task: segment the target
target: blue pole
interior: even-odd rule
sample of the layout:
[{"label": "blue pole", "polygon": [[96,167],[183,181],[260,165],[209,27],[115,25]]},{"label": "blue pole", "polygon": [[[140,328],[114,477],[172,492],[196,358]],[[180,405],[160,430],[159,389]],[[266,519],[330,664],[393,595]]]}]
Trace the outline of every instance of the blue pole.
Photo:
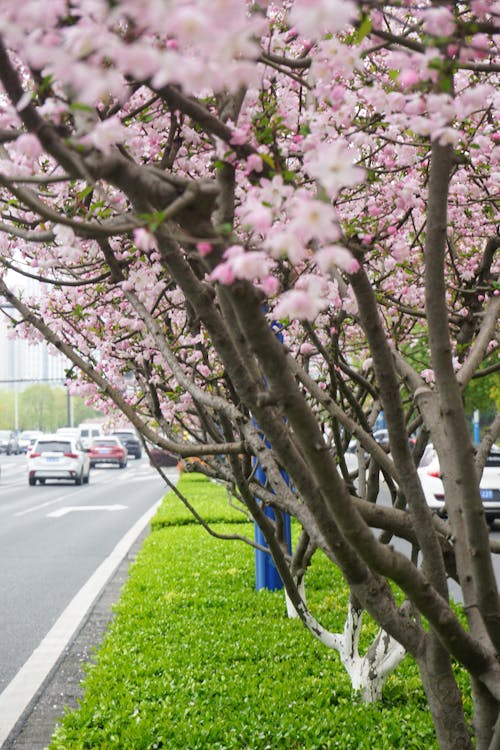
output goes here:
[{"label": "blue pole", "polygon": [[480,414],[479,410],[475,410],[473,416],[473,435],[474,445],[478,445],[480,441]]},{"label": "blue pole", "polygon": [[[283,583],[270,553],[257,549],[255,551],[255,587],[257,591],[264,588],[273,591],[279,590],[283,588]],[[284,513],[283,518],[285,538],[288,546],[288,550],[291,554],[291,520],[289,515]],[[261,546],[267,548],[267,543],[263,534],[257,523],[254,523],[254,539]],[[266,475],[264,470],[260,464],[258,464],[255,472],[255,476],[263,485],[266,480]],[[275,514],[272,508],[265,506],[264,511],[265,515],[274,520]],[[287,475],[283,474],[287,482]]]},{"label": "blue pole", "polygon": [[[256,579],[255,586],[256,590],[266,588],[272,591],[278,590],[283,588],[283,583],[270,553],[255,549],[255,573]],[[291,520],[289,514],[283,513],[283,521],[285,538],[287,543],[289,553],[291,553]],[[254,540],[261,546],[267,548],[268,546],[264,536],[258,525],[254,522]],[[274,333],[279,341],[283,344],[282,324],[274,320],[271,324],[271,329]],[[258,463],[255,470],[255,478],[264,486],[267,479],[266,474],[262,466]],[[275,520],[275,514],[272,508],[265,506],[264,513],[271,519]],[[289,483],[289,478],[285,471],[280,471],[286,482]],[[269,447],[269,442],[265,442]]]}]

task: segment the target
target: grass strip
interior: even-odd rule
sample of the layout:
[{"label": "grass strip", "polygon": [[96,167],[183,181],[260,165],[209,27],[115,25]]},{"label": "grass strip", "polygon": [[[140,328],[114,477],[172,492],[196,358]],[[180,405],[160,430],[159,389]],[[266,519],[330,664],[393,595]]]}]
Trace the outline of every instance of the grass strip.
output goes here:
[{"label": "grass strip", "polygon": [[[433,750],[437,746],[416,666],[407,658],[387,682],[382,702],[368,706],[357,701],[337,657],[311,637],[299,622],[287,618],[282,592],[255,591],[253,550],[240,542],[224,542],[210,536],[200,526],[188,524],[173,492],[169,492],[153,524],[153,529],[131,569],[112,623],[94,662],[86,666],[85,692],[79,709],[64,715],[48,750],[288,750],[359,750],[396,748]],[[331,629],[343,630],[347,590],[336,570],[322,555],[316,555],[308,580],[308,600],[319,619]],[[216,520],[229,513],[226,491],[196,475],[184,475],[178,485],[196,507]],[[222,533],[231,533],[235,523],[226,521],[215,526]],[[253,534],[252,523],[238,524],[238,533]]]}]

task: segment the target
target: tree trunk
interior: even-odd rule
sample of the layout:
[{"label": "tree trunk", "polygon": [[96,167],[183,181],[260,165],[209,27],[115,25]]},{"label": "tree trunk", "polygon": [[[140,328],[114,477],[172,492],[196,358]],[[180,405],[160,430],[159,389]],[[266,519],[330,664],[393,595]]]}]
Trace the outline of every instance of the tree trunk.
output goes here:
[{"label": "tree trunk", "polygon": [[423,658],[417,659],[432,718],[438,743],[441,750],[472,750],[470,731],[465,719],[462,703],[462,698],[452,671],[450,658],[435,635],[431,630]]},{"label": "tree trunk", "polygon": [[499,745],[491,745],[496,722],[500,721],[499,714],[499,707],[498,703],[491,694],[480,681],[472,678],[472,687],[474,702],[474,719],[473,721],[476,744],[476,750],[495,750]]}]

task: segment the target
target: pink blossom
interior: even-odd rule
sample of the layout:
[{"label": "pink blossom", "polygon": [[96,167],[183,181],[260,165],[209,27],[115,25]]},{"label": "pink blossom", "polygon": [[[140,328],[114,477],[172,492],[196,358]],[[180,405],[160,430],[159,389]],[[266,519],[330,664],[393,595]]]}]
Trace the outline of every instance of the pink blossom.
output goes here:
[{"label": "pink blossom", "polygon": [[307,320],[312,322],[327,305],[326,301],[312,297],[305,291],[296,289],[285,292],[280,298],[276,307],[274,313],[277,318],[295,318],[301,320]]},{"label": "pink blossom", "polygon": [[346,94],[346,89],[344,85],[337,84],[332,88],[330,96],[332,101],[337,103],[341,103],[344,99]]},{"label": "pink blossom", "polygon": [[149,251],[153,249],[157,249],[157,243],[155,238],[153,234],[148,230],[144,228],[136,228],[133,232],[134,243],[137,249],[144,251]]},{"label": "pink blossom", "polygon": [[431,139],[438,142],[441,145],[449,145],[456,146],[459,142],[462,136],[461,132],[451,127],[443,127],[435,130],[432,134]]},{"label": "pink blossom", "polygon": [[235,280],[235,276],[233,271],[228,263],[221,263],[213,270],[209,277],[210,280],[218,282],[224,285],[231,285]]},{"label": "pink blossom", "polygon": [[364,360],[362,364],[362,368],[363,372],[367,372],[369,369],[373,367],[373,358],[369,357]]},{"label": "pink blossom", "polygon": [[267,296],[271,297],[275,295],[279,291],[280,284],[277,278],[273,276],[265,276],[261,281],[261,287],[263,291]]},{"label": "pink blossom", "polygon": [[260,189],[256,193],[260,201],[261,202],[267,204],[273,208],[278,209],[281,207],[282,202],[290,198],[294,191],[293,186],[285,184],[281,175],[276,175],[270,180],[266,178],[261,178],[260,183]]},{"label": "pink blossom", "polygon": [[56,244],[61,246],[66,245],[72,245],[75,241],[75,235],[72,228],[64,225],[54,225],[53,230],[54,235]]},{"label": "pink blossom", "polygon": [[453,14],[449,8],[445,7],[435,7],[424,10],[421,14],[423,19],[423,27],[426,32],[435,36],[452,36],[455,31],[455,20]]},{"label": "pink blossom", "polygon": [[200,256],[204,257],[209,254],[212,250],[212,246],[211,243],[207,242],[197,242],[196,247],[200,255]]},{"label": "pink blossom", "polygon": [[290,228],[305,244],[313,238],[322,241],[331,241],[336,239],[339,235],[339,230],[337,224],[337,215],[335,209],[331,204],[320,200],[312,199],[309,195],[299,194],[297,193],[290,206],[291,221]]},{"label": "pink blossom", "polygon": [[365,170],[353,164],[355,156],[344,139],[339,139],[331,143],[323,143],[319,144],[305,155],[304,163],[309,174],[320,182],[331,198],[335,198],[341,188],[355,185],[363,180],[365,174]]},{"label": "pink blossom", "polygon": [[43,150],[37,137],[29,133],[18,136],[16,143],[16,147],[30,162],[34,162],[41,154]]},{"label": "pink blossom", "polygon": [[400,84],[403,88],[409,88],[414,85],[418,83],[420,79],[418,72],[413,69],[405,69],[400,72],[398,76],[398,80]]},{"label": "pink blossom", "polygon": [[475,15],[479,15],[486,14],[489,10],[491,6],[490,0],[471,0],[471,7],[472,11]]},{"label": "pink blossom", "polygon": [[473,52],[473,56],[477,59],[483,59],[488,57],[489,44],[490,44],[488,37],[484,34],[478,33],[473,36],[470,44],[470,48]]},{"label": "pink blossom", "polygon": [[207,377],[211,375],[211,371],[209,367],[207,365],[203,364],[199,364],[197,370],[198,368],[198,372],[204,377]]},{"label": "pink blossom", "polygon": [[290,12],[290,23],[306,36],[313,39],[327,31],[331,32],[340,31],[357,18],[357,7],[349,0],[296,0]]},{"label": "pink blossom", "polygon": [[401,262],[405,260],[409,257],[410,253],[410,249],[407,243],[403,240],[402,240],[395,243],[391,249],[391,253],[397,262]]},{"label": "pink blossom", "polygon": [[264,233],[270,228],[273,222],[273,214],[271,208],[258,201],[251,197],[248,202],[243,205],[239,213],[241,215],[242,221],[252,227],[256,232]]},{"label": "pink blossom", "polygon": [[260,173],[263,169],[263,165],[262,158],[257,154],[251,154],[246,161],[246,165],[245,174],[250,174],[251,172],[255,172]]},{"label": "pink blossom", "polygon": [[232,245],[227,248],[224,253],[224,257],[227,259],[231,259],[244,253],[246,249],[240,244],[235,244],[237,245]]},{"label": "pink blossom", "polygon": [[275,263],[266,253],[259,251],[248,251],[239,254],[235,254],[228,262],[235,278],[245,279],[249,280],[258,279],[268,275]]},{"label": "pink blossom", "polygon": [[91,132],[82,139],[82,142],[89,143],[97,149],[106,154],[110,152],[113,146],[117,143],[125,141],[129,131],[123,126],[118,117],[111,117],[108,119],[97,123]]},{"label": "pink blossom", "polygon": [[241,145],[245,144],[248,140],[249,136],[248,129],[246,128],[234,128],[231,135],[230,144],[233,145]]},{"label": "pink blossom", "polygon": [[324,272],[329,272],[333,267],[337,267],[349,274],[355,273],[359,270],[360,266],[358,262],[347,248],[337,245],[330,245],[317,251],[315,255],[315,259],[320,269]]},{"label": "pink blossom", "polygon": [[264,239],[264,246],[270,253],[273,258],[288,257],[291,263],[296,264],[307,258],[310,253],[306,245],[292,228],[294,227],[286,227],[288,228],[271,231]]}]

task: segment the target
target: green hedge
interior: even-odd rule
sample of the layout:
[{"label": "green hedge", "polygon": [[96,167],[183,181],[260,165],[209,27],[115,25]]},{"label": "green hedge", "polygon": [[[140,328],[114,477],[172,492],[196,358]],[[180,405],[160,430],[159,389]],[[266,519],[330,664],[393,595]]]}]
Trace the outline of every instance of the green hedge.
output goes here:
[{"label": "green hedge", "polygon": [[[363,705],[352,696],[349,680],[335,655],[312,638],[298,621],[287,619],[282,592],[255,591],[253,550],[240,542],[219,541],[196,525],[186,525],[170,492],[130,573],[108,633],[94,663],[88,665],[82,707],[64,717],[50,745],[50,750],[151,750],[164,747],[170,750],[329,750],[335,748],[354,750],[397,748],[430,750],[437,747],[416,667],[408,658],[388,681],[381,704]],[[346,589],[330,564],[318,554],[308,580],[308,599],[322,620],[340,631],[345,613]],[[181,479],[179,486],[199,507],[210,497],[209,505],[215,518],[227,503],[225,491],[190,474]],[[235,533],[235,523],[217,524],[219,533]],[[252,526],[237,525],[236,532],[251,534]]]},{"label": "green hedge", "polygon": [[[178,489],[184,494],[200,516],[208,523],[248,523],[248,513],[234,496],[229,499],[227,491],[219,485],[208,481],[206,477],[199,473],[188,473],[183,475],[178,485]],[[166,526],[197,523],[191,512],[177,495],[174,490],[166,495],[163,503],[155,517],[152,519],[151,526],[153,530]]]}]

